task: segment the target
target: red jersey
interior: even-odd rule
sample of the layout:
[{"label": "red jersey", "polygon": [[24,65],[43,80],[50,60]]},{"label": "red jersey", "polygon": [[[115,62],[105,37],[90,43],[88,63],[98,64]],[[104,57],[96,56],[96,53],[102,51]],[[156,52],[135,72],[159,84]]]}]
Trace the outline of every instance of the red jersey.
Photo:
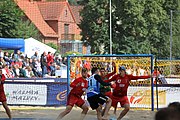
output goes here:
[{"label": "red jersey", "polygon": [[54,62],[53,57],[52,55],[48,54],[47,56],[47,60],[48,66],[52,65],[50,64]]},{"label": "red jersey", "polygon": [[[75,94],[81,97],[82,95],[88,87],[88,81],[85,79],[81,77],[80,77],[76,79],[70,84],[70,88],[71,86],[73,88],[70,93]],[[80,82],[80,85],[77,86],[77,84],[79,84]]]},{"label": "red jersey", "polygon": [[3,85],[6,78],[4,74],[0,75],[1,78],[0,79],[1,79],[0,84],[0,92],[4,91],[4,89]]},{"label": "red jersey", "polygon": [[123,77],[118,74],[118,75],[113,76],[111,79],[105,81],[108,82],[115,81],[116,85],[116,86],[113,91],[113,96],[118,96],[116,97],[121,96],[127,96],[127,91],[129,84],[129,83],[131,80],[144,79],[150,78],[150,76],[136,76],[124,74],[126,75]]}]

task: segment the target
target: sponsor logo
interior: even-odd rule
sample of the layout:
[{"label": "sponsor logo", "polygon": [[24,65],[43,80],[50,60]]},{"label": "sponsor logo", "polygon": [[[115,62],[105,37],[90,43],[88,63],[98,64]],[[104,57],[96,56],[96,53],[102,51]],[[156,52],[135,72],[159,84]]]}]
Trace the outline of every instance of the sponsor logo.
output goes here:
[{"label": "sponsor logo", "polygon": [[118,78],[117,83],[121,83],[121,79],[119,79]]},{"label": "sponsor logo", "polygon": [[[149,90],[141,90],[137,91],[130,96],[130,103],[133,104],[137,104],[150,105],[151,103],[151,91]],[[163,90],[158,90],[158,104],[161,105],[166,105],[166,92]],[[154,90],[154,97],[155,101],[154,101],[155,103],[153,104],[157,104],[156,101],[157,97],[156,99],[156,93]]]},{"label": "sponsor logo", "polygon": [[64,101],[66,98],[67,90],[65,90],[57,94],[56,99],[59,101]]}]

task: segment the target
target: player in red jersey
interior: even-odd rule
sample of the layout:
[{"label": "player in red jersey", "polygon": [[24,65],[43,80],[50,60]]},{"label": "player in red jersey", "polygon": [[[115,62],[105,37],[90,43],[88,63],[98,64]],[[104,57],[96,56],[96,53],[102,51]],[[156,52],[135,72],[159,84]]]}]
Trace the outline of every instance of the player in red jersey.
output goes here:
[{"label": "player in red jersey", "polygon": [[68,96],[66,109],[62,112],[59,115],[57,119],[57,120],[61,119],[71,111],[74,105],[76,105],[82,109],[80,120],[83,120],[88,111],[88,107],[85,103],[85,102],[81,97],[88,87],[88,81],[85,79],[88,77],[88,73],[87,69],[83,68],[82,71],[82,77],[80,77],[74,80],[70,85],[71,88],[72,86],[72,89],[69,94]]},{"label": "player in red jersey", "polygon": [[116,85],[116,86],[113,91],[112,98],[111,96],[112,101],[112,105],[115,109],[114,113],[116,114],[116,110],[118,102],[120,102],[121,106],[124,107],[124,110],[122,111],[117,119],[118,120],[120,120],[126,115],[130,108],[130,104],[127,96],[127,91],[129,84],[129,83],[131,80],[144,79],[150,78],[150,76],[135,76],[126,74],[126,70],[124,66],[121,66],[119,69],[119,74],[116,75],[111,78],[111,79],[105,81],[108,82],[115,81]]},{"label": "player in red jersey", "polygon": [[0,103],[1,101],[4,108],[5,109],[8,116],[10,120],[12,119],[11,114],[11,112],[7,104],[7,102],[4,90],[4,86],[3,86],[5,79],[6,79],[4,74],[2,74],[2,68],[0,68]]}]

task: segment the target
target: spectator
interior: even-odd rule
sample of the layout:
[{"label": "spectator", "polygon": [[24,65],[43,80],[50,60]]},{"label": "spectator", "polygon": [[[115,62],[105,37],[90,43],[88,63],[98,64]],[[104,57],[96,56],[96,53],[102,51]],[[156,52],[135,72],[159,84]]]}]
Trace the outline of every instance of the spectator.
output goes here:
[{"label": "spectator", "polygon": [[15,76],[15,72],[14,74],[13,67],[11,66],[9,66],[9,71],[11,75],[11,78],[14,78]]},{"label": "spectator", "polygon": [[15,60],[19,60],[20,58],[21,53],[20,50],[17,50],[17,53],[14,54],[14,58]]},{"label": "spectator", "polygon": [[53,58],[53,54],[52,56],[51,52],[48,52],[47,57],[47,67],[49,75],[51,75],[51,73],[53,70],[52,63],[54,62]]},{"label": "spectator", "polygon": [[180,111],[180,102],[173,102],[169,104],[168,107],[174,109],[178,109],[176,110]]},{"label": "spectator", "polygon": [[13,71],[15,75],[16,78],[19,78],[20,76],[20,70],[18,65],[16,64],[14,65],[13,66]]},{"label": "spectator", "polygon": [[39,60],[39,56],[37,50],[31,58],[32,60],[36,59]]},{"label": "spectator", "polygon": [[9,53],[8,52],[4,52],[4,57],[3,58],[6,63],[6,64],[10,65],[11,63],[11,59],[9,57]]},{"label": "spectator", "polygon": [[42,53],[40,61],[41,65],[42,73],[42,77],[46,76],[44,75],[47,74],[47,63],[46,52],[43,52],[43,55]]},{"label": "spectator", "polygon": [[61,66],[62,62],[62,58],[59,58],[57,55],[54,60],[54,63],[55,61],[56,65]]},{"label": "spectator", "polygon": [[161,84],[168,84],[165,78],[165,75],[163,74],[163,70],[162,67],[159,71],[158,82]]},{"label": "spectator", "polygon": [[155,116],[155,120],[179,120],[180,118],[180,103],[178,102],[172,102],[174,103],[170,103],[168,106],[168,107],[160,109],[156,114]]},{"label": "spectator", "polygon": [[27,66],[25,70],[26,74],[27,77],[30,78],[35,77],[34,73],[33,72],[31,67],[29,66]]},{"label": "spectator", "polygon": [[4,57],[0,57],[0,66],[6,65],[6,63],[3,58]]}]

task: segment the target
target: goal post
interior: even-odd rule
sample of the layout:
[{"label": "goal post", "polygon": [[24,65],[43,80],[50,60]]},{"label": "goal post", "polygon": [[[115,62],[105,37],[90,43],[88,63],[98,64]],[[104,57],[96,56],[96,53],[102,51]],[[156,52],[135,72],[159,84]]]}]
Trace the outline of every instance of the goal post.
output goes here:
[{"label": "goal post", "polygon": [[[146,75],[150,75],[153,71],[153,59],[154,59],[152,54],[127,54],[125,55],[71,55],[67,57],[68,65],[68,69],[67,73],[68,83],[67,91],[69,94],[70,88],[70,83],[76,78],[80,77],[81,75],[81,70],[84,66],[85,67],[89,70],[89,74],[91,74],[90,71],[92,67],[105,68],[106,72],[109,73],[112,71],[112,63],[113,61],[116,65],[116,69],[117,73],[115,74],[118,74],[118,68],[121,66],[125,66],[127,74],[131,74],[137,76]],[[152,78],[150,79],[146,79],[132,80],[130,83],[128,90],[128,96],[131,108],[142,108],[154,110],[154,94],[153,90],[154,84],[153,85],[153,80]]]}]

